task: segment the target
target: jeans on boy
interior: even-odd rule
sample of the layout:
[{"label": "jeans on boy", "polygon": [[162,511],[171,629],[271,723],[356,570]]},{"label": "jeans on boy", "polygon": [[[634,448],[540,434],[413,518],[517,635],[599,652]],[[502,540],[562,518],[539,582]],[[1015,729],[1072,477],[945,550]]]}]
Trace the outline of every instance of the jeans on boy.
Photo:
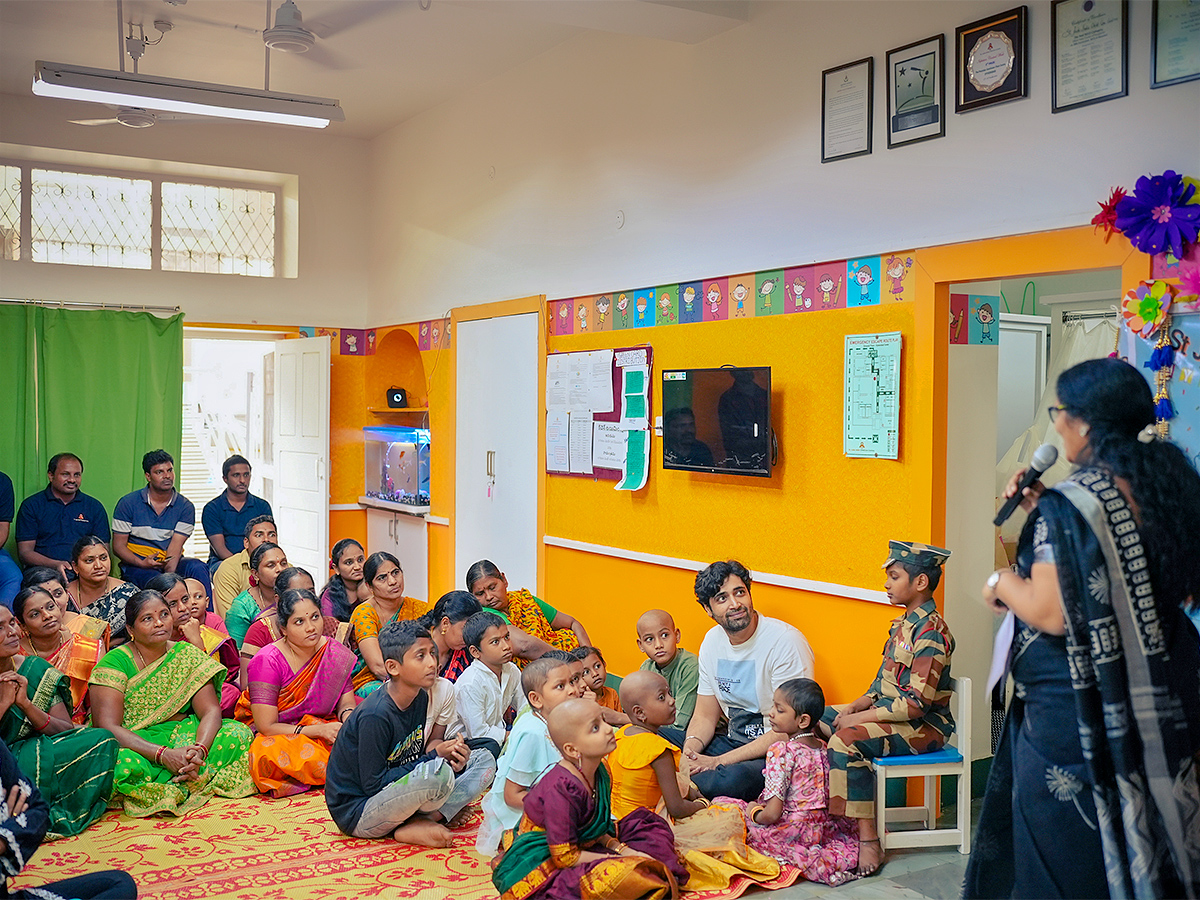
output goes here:
[{"label": "jeans on boy", "polygon": [[472,751],[464,770],[456,775],[450,764],[440,757],[420,763],[409,772],[385,787],[367,802],[353,833],[354,837],[374,839],[387,836],[418,812],[439,812],[448,822],[466,806],[480,798],[495,776],[497,761],[487,749],[481,748]]},{"label": "jeans on boy", "polygon": [[[709,799],[722,796],[749,801],[756,800],[764,789],[765,757],[740,762],[729,765],[719,765],[715,769],[690,774],[690,778],[702,795]],[[715,735],[703,752],[706,756],[717,756],[732,751],[743,745],[723,735]],[[686,738],[686,730],[671,726],[660,728],[659,735],[682,749]]]}]

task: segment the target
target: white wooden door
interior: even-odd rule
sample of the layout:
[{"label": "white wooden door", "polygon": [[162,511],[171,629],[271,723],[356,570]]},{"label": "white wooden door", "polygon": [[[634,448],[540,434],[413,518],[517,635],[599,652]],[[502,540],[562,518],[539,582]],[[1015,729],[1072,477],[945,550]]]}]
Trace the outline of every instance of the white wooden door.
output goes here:
[{"label": "white wooden door", "polygon": [[1001,313],[1000,318],[1000,335],[998,361],[996,459],[1000,460],[1019,436],[1035,421],[1039,412],[1037,406],[1045,389],[1048,355],[1049,318]]},{"label": "white wooden door", "polygon": [[275,342],[273,425],[274,495],[272,502],[280,542],[291,564],[307,569],[317,581],[323,581],[328,564],[329,444],[330,339],[326,336]]},{"label": "white wooden door", "polygon": [[455,579],[462,579],[470,564],[482,558],[492,559],[507,575],[512,588],[537,586],[539,428],[539,317],[534,313],[460,322],[455,337],[457,344],[455,483]]}]

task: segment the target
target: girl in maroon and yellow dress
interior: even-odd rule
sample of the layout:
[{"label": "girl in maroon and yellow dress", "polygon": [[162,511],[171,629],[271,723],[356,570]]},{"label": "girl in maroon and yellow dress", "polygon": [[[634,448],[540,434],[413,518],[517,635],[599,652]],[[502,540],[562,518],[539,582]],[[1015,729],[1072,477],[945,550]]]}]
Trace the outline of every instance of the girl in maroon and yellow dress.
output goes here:
[{"label": "girl in maroon and yellow dress", "polygon": [[238,703],[237,718],[253,727],[257,733],[250,749],[250,773],[258,789],[279,798],[324,785],[330,751],[345,718],[357,703],[350,680],[356,657],[349,649],[326,635],[319,600],[311,589],[286,590],[279,600],[276,609],[281,637],[261,650],[249,664],[249,685]]},{"label": "girl in maroon and yellow dress", "polygon": [[525,794],[523,815],[517,826],[503,835],[499,854],[493,862],[493,882],[503,900],[546,897],[609,898],[675,898],[689,875],[676,854],[671,829],[663,819],[645,808],[636,809],[614,824],[611,812],[610,777],[602,759],[617,746],[612,727],[604,721],[601,708],[592,700],[569,699],[555,707],[548,716],[549,734],[563,758]]},{"label": "girl in maroon and yellow dress", "polygon": [[506,577],[492,561],[480,560],[468,569],[466,577],[467,590],[475,596],[483,606],[497,613],[509,623],[515,663],[521,668],[530,660],[538,658],[551,649],[569,651],[591,643],[582,624],[570,615],[552,607],[525,589],[510,592]]},{"label": "girl in maroon and yellow dress", "polygon": [[[260,612],[248,629],[240,649],[241,662],[244,676],[250,661],[263,649],[283,637],[277,610],[278,601],[288,590],[307,590],[315,593],[315,585],[311,574],[301,567],[289,567],[279,572],[274,582],[274,603]],[[326,614],[322,607],[324,635],[333,639],[344,646],[349,646],[350,626]],[[248,678],[243,677],[241,684],[248,684]]]},{"label": "girl in maroon and yellow dress", "polygon": [[383,626],[394,621],[417,620],[429,612],[428,604],[415,598],[404,596],[404,575],[398,559],[388,552],[375,552],[364,563],[364,579],[370,586],[373,596],[357,606],[351,615],[352,641],[351,646],[359,657],[352,677],[357,697],[365,698],[381,686],[389,677],[384,667],[383,656],[379,648],[378,635]]}]

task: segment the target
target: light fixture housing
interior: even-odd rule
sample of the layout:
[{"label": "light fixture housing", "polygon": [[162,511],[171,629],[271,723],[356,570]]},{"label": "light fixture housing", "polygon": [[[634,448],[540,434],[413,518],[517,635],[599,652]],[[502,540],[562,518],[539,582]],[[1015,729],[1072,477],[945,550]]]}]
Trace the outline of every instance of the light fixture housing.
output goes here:
[{"label": "light fixture housing", "polygon": [[144,109],[248,121],[321,128],[334,121],[344,121],[344,114],[337,100],[207,83],[89,68],[53,62],[36,61],[32,93],[40,96],[136,107]]}]

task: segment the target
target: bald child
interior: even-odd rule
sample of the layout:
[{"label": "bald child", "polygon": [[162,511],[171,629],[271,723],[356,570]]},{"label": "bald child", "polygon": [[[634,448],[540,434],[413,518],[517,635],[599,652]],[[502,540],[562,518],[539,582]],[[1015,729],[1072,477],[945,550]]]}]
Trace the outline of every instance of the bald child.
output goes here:
[{"label": "bald child", "polygon": [[677,646],[682,636],[670,614],[660,608],[643,613],[636,624],[638,648],[649,658],[640,667],[640,671],[654,672],[665,678],[676,703],[675,727],[685,731],[692,717],[695,706],[699,680],[699,661],[696,654]]}]

